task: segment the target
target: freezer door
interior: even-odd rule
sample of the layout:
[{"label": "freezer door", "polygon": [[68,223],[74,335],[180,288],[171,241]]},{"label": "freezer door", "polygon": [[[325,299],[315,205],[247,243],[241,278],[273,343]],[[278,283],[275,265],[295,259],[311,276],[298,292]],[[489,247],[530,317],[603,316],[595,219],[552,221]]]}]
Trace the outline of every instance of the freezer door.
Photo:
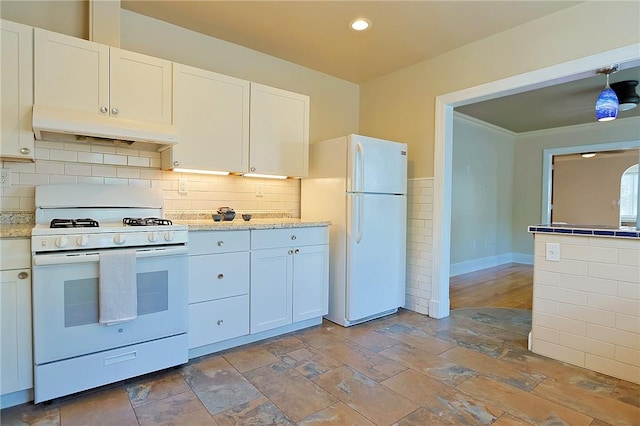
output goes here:
[{"label": "freezer door", "polygon": [[348,194],[347,198],[348,210],[346,310],[346,320],[354,321],[403,306],[405,301],[406,249],[406,197],[401,195],[365,194]]},{"label": "freezer door", "polygon": [[399,194],[406,194],[407,178],[407,144],[399,143],[357,135],[351,135],[348,139],[348,165],[347,192]]}]

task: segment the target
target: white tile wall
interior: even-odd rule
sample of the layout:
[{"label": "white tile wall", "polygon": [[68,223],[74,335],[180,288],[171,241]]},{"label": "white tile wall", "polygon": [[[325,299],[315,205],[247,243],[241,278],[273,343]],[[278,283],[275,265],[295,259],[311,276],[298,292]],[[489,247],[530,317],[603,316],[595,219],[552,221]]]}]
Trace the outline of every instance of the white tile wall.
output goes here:
[{"label": "white tile wall", "polygon": [[[554,235],[538,233],[535,238],[534,291],[532,347],[534,352],[640,384],[640,240],[579,236]],[[558,263],[545,260],[545,246],[547,242],[560,242],[561,259]]]},{"label": "white tile wall", "polygon": [[[34,189],[36,185],[76,183],[130,185],[159,188],[164,191],[166,210],[215,210],[221,206],[230,206],[237,210],[272,210],[285,211],[293,217],[300,217],[300,180],[262,179],[168,172],[160,170],[160,153],[103,145],[36,141],[36,163],[3,162],[2,167],[11,169],[12,188],[2,188],[0,194],[0,211],[34,211]],[[187,194],[178,194],[178,179],[187,179],[189,190]],[[264,188],[264,197],[256,197],[256,183],[261,183]]]},{"label": "white tile wall", "polygon": [[420,179],[409,179],[408,184],[407,207],[407,270],[406,301],[405,308],[424,314],[428,314],[429,301],[432,293],[431,280],[433,244],[433,178],[424,178]]}]

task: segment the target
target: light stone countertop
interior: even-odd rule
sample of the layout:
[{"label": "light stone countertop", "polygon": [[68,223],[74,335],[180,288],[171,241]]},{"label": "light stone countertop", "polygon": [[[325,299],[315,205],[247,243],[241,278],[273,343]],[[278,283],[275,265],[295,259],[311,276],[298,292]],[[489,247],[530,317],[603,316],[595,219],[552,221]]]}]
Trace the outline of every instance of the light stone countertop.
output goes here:
[{"label": "light stone countertop", "polygon": [[182,224],[187,225],[189,231],[218,231],[241,230],[276,229],[327,226],[332,223],[328,221],[315,221],[292,218],[276,218],[252,219],[249,221],[244,221],[241,217],[237,217],[232,221],[224,221],[216,222],[211,219],[187,220],[173,220],[173,224]]},{"label": "light stone countertop", "polygon": [[10,224],[2,223],[0,226],[0,238],[31,238],[31,232],[34,226],[33,224]]}]

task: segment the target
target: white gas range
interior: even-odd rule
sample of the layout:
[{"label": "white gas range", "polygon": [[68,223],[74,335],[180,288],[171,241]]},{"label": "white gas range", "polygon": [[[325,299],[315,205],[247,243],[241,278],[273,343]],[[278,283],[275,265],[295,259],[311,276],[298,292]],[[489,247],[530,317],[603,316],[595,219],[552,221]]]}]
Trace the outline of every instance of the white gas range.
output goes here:
[{"label": "white gas range", "polygon": [[[36,187],[36,224],[32,232],[35,399],[35,403],[187,362],[187,226],[174,224],[163,217],[163,196],[161,190],[126,186],[92,185],[49,185]],[[134,314],[121,320],[102,321],[106,310],[118,312],[119,306],[105,306],[106,296],[133,305]],[[125,289],[104,267],[115,258],[115,270],[130,264],[130,280]]]}]

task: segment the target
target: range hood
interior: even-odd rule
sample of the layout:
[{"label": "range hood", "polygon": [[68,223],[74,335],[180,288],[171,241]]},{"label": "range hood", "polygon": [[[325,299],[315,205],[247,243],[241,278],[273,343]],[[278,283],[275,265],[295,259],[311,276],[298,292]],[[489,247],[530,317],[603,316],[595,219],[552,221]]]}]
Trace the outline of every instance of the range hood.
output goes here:
[{"label": "range hood", "polygon": [[132,120],[99,115],[87,112],[40,105],[33,105],[32,126],[36,140],[65,141],[107,143],[112,143],[130,146],[137,149],[161,151],[179,142],[176,128],[170,124]]}]

